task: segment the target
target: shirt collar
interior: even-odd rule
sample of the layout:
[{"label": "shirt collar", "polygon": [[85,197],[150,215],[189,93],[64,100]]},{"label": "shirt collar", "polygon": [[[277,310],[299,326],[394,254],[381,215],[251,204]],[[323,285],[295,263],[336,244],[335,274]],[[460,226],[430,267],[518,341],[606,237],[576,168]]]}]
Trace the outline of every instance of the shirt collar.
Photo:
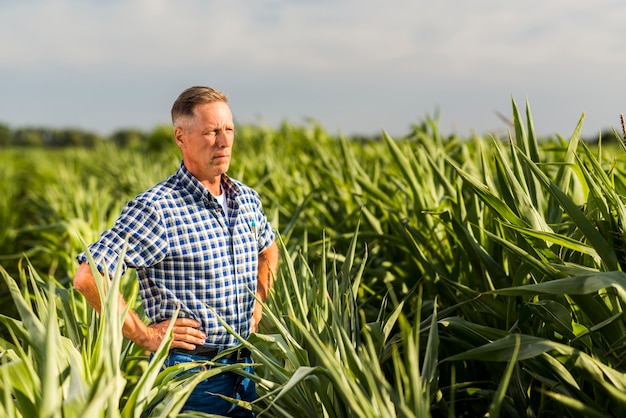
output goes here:
[{"label": "shirt collar", "polygon": [[[175,175],[179,186],[197,198],[201,199],[205,197],[214,198],[207,188],[196,178],[190,173],[184,164],[182,161]],[[222,174],[221,179],[221,183],[222,189],[226,196],[233,197],[240,193],[240,188],[226,174]]]}]

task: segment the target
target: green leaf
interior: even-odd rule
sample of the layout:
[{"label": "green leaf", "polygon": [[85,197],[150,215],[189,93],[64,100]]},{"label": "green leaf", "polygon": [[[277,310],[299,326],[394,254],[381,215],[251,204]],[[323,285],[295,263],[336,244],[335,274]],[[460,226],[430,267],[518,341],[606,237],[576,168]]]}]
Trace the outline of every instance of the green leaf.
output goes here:
[{"label": "green leaf", "polygon": [[513,353],[515,353],[517,344],[519,344],[518,359],[523,360],[530,359],[554,349],[561,345],[546,339],[525,335],[514,335],[512,334],[505,337],[484,345],[447,358],[443,361],[475,360],[500,362],[512,360]]},{"label": "green leaf", "polygon": [[610,272],[600,272],[560,279],[553,280],[535,284],[524,285],[494,290],[486,293],[517,296],[526,295],[546,294],[559,295],[567,294],[572,295],[587,295],[610,287],[616,290],[622,301],[626,303],[626,273],[619,271],[612,271]]},{"label": "green leaf", "polygon": [[553,300],[541,300],[535,303],[528,302],[525,306],[528,307],[533,314],[544,322],[553,330],[559,333],[570,340],[575,337],[572,324],[572,317],[569,310],[559,303]]}]

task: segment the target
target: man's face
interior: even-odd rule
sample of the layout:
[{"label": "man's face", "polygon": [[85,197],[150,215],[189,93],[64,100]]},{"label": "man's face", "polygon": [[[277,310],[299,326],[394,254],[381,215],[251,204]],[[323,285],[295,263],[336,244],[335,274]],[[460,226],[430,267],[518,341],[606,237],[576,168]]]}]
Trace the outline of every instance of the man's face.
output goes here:
[{"label": "man's face", "polygon": [[218,179],[222,174],[228,171],[234,139],[234,125],[231,112],[227,103],[221,102],[215,102],[206,104],[196,105],[193,118],[185,118],[175,129],[176,142],[182,152],[185,165],[190,172],[201,181]]}]

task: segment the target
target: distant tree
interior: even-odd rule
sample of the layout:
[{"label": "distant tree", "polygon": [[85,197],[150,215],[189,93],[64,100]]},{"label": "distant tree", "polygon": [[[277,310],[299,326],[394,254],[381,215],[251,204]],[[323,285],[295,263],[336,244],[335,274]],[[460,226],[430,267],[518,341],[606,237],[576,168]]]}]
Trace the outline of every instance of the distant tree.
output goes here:
[{"label": "distant tree", "polygon": [[54,131],[52,137],[51,146],[59,147],[80,146],[82,145],[83,133],[75,129],[64,129],[60,130]]},{"label": "distant tree", "polygon": [[147,139],[147,147],[148,151],[153,152],[162,152],[171,149],[175,149],[176,147],[173,134],[173,129],[171,125],[161,125],[156,127],[148,134]]},{"label": "distant tree", "polygon": [[97,134],[90,132],[72,128],[64,129],[51,131],[51,139],[49,145],[55,147],[94,147],[101,139]]},{"label": "distant tree", "polygon": [[13,138],[13,144],[17,146],[43,146],[49,143],[50,132],[44,130],[40,128],[29,127],[17,129],[14,133]]},{"label": "distant tree", "polygon": [[6,147],[10,145],[12,141],[12,135],[11,130],[8,126],[4,124],[0,124],[0,147]]},{"label": "distant tree", "polygon": [[101,143],[102,143],[103,139],[102,137],[94,133],[88,132],[87,132],[83,134],[83,146],[88,148],[92,148],[96,146]]},{"label": "distant tree", "polygon": [[624,140],[619,133],[614,130],[604,129],[606,130],[601,131],[598,135],[582,138],[586,141],[590,143],[597,143],[601,140],[603,144],[617,143],[618,141],[622,141]]},{"label": "distant tree", "polygon": [[110,140],[120,147],[125,147],[140,148],[145,143],[146,137],[145,133],[137,129],[123,129],[115,132],[110,136]]}]

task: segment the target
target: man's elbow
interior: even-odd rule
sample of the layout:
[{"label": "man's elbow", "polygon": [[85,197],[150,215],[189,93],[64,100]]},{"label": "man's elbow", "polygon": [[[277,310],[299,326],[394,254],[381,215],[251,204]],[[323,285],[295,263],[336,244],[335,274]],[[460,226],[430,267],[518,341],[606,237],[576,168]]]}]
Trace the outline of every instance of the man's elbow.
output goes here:
[{"label": "man's elbow", "polygon": [[74,277],[73,282],[74,288],[82,294],[88,293],[94,287],[95,281],[91,271],[90,264],[86,263],[81,263]]},{"label": "man's elbow", "polygon": [[275,240],[260,254],[260,259],[269,264],[267,265],[274,271],[278,263],[279,255],[279,249]]}]

